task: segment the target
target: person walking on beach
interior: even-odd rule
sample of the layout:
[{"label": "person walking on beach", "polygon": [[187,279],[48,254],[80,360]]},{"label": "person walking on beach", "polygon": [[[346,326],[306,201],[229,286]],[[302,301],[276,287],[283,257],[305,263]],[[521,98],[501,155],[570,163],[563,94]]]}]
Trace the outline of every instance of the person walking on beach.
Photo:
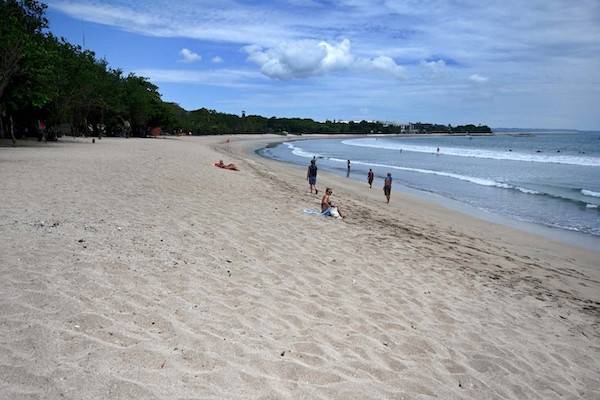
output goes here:
[{"label": "person walking on beach", "polygon": [[374,179],[374,174],[372,170],[373,169],[369,169],[368,175],[368,179],[369,187],[372,188],[372,184]]},{"label": "person walking on beach", "polygon": [[315,191],[315,194],[318,194],[318,189],[316,188],[317,168],[315,159],[311,160],[311,161],[307,171],[307,179],[309,183],[310,191],[312,194],[313,192],[313,187]]},{"label": "person walking on beach", "polygon": [[351,164],[350,160],[347,160],[347,176],[348,178],[350,174]]},{"label": "person walking on beach", "polygon": [[391,192],[392,182],[392,178],[391,173],[387,173],[387,175],[385,179],[383,188],[385,196],[386,196],[387,202],[389,205]]}]

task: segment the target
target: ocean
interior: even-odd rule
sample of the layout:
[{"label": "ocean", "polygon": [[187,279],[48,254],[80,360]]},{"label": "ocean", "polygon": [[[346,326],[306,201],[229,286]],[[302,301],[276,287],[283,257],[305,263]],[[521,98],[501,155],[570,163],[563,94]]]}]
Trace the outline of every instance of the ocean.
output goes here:
[{"label": "ocean", "polygon": [[580,232],[587,235],[600,236],[600,132],[549,132],[545,133],[507,133],[485,136],[374,137],[335,139],[315,139],[288,141],[259,150],[262,156],[305,166],[315,156],[320,169],[346,175],[346,161],[351,159],[351,171],[349,177],[366,182],[367,170],[372,168],[377,178],[375,184],[380,188],[383,177],[390,171],[394,179],[394,190],[405,188],[430,193],[468,205],[484,212],[557,229]]}]

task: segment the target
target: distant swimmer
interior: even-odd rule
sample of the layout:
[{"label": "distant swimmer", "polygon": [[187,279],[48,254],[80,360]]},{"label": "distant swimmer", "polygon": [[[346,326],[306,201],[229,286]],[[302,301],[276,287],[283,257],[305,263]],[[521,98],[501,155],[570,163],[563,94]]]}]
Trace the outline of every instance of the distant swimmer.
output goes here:
[{"label": "distant swimmer", "polygon": [[315,194],[318,194],[318,189],[316,188],[317,170],[316,162],[313,158],[311,161],[307,171],[307,179],[309,183],[310,192],[313,193],[313,187],[315,191]]},{"label": "distant swimmer", "polygon": [[374,179],[374,174],[372,170],[373,169],[369,169],[368,176],[368,181],[370,188],[372,188],[372,184]]},{"label": "distant swimmer", "polygon": [[349,160],[347,160],[347,177],[349,177],[351,168],[351,161]]},{"label": "distant swimmer", "polygon": [[437,151],[436,151],[439,156],[440,150],[440,149],[441,148],[437,147]]},{"label": "distant swimmer", "polygon": [[384,181],[384,185],[383,188],[385,196],[387,200],[388,205],[390,201],[391,190],[392,186],[392,178],[391,173],[387,173],[387,175]]}]

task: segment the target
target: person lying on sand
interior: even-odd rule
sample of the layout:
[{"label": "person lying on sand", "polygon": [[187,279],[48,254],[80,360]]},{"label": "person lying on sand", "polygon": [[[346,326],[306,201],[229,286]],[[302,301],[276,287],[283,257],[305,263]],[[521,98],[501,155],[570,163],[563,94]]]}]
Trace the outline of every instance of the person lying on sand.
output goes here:
[{"label": "person lying on sand", "polygon": [[219,160],[219,162],[218,163],[214,163],[215,166],[221,168],[225,169],[238,171],[238,168],[232,163],[228,164],[224,164],[223,161],[224,160]]},{"label": "person lying on sand", "polygon": [[321,204],[322,215],[327,216],[331,216],[335,217],[344,218],[339,208],[333,204],[330,197],[333,193],[331,188],[326,188],[325,194],[322,199]]}]

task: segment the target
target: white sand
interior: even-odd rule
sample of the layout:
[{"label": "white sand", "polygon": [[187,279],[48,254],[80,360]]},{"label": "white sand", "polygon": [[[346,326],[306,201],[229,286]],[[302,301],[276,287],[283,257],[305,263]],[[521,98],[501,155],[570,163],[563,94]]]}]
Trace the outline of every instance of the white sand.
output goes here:
[{"label": "white sand", "polygon": [[[305,170],[250,156],[246,150],[256,142],[241,139],[212,148],[224,138],[181,138],[173,139],[103,139],[94,144],[81,140],[49,144],[45,147],[0,148],[0,399],[600,399],[600,255],[480,221],[396,192],[388,208],[379,189],[369,192],[365,185],[321,173],[318,186],[332,185],[337,199],[351,217],[342,222],[303,214],[303,208],[319,206],[319,198],[306,192]],[[211,165],[219,158],[239,164],[241,172],[222,171]]]}]

